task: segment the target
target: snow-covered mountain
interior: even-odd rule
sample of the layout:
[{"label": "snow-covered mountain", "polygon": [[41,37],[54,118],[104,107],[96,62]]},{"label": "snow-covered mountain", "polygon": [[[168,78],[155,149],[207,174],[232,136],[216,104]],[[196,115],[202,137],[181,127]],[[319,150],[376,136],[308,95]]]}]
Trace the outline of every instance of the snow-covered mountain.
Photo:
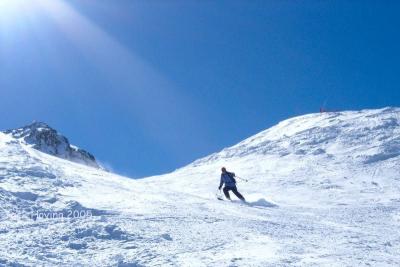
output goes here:
[{"label": "snow-covered mountain", "polygon": [[45,123],[41,122],[33,122],[32,124],[19,128],[5,131],[6,134],[11,134],[15,138],[21,140],[30,145],[34,148],[48,154],[75,162],[87,165],[92,167],[101,168],[101,167],[96,161],[95,157],[88,152],[75,146],[71,145],[66,137],[62,135]]},{"label": "snow-covered mountain", "polygon": [[[9,131],[0,134],[0,253],[0,265],[13,266],[156,266],[400,266],[400,157],[400,108],[386,109],[314,114],[292,118],[230,147],[168,174],[135,180],[109,173],[102,170],[53,156],[55,150],[37,151],[40,138],[33,142],[23,134],[25,130]],[[237,178],[239,191],[243,193],[249,203],[218,201],[215,196],[219,182],[219,171],[223,165],[248,182]]]}]

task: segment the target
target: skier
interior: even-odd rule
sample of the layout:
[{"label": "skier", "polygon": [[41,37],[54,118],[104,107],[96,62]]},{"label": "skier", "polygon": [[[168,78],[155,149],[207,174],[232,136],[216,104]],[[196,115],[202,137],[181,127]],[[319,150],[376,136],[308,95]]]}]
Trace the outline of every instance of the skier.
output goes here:
[{"label": "skier", "polygon": [[245,198],[237,191],[236,182],[235,178],[234,180],[235,175],[236,174],[232,172],[228,172],[225,167],[222,167],[221,172],[222,170],[219,188],[220,191],[224,183],[225,184],[225,188],[224,186],[223,191],[225,195],[228,200],[232,200],[230,198],[229,191],[232,191],[238,198],[244,202],[245,202]]}]

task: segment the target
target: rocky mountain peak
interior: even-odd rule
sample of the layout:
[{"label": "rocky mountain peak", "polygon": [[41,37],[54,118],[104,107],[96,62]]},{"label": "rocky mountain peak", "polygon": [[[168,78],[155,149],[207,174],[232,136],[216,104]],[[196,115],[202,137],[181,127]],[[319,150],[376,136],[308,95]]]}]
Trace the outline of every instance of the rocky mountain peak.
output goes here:
[{"label": "rocky mountain peak", "polygon": [[78,163],[97,168],[102,168],[97,162],[94,156],[90,153],[84,150],[71,145],[68,139],[57,131],[44,122],[39,122],[35,121],[30,124],[20,128],[5,131],[6,134],[11,134],[15,138],[23,141],[27,144],[32,145],[32,147],[42,152]]}]

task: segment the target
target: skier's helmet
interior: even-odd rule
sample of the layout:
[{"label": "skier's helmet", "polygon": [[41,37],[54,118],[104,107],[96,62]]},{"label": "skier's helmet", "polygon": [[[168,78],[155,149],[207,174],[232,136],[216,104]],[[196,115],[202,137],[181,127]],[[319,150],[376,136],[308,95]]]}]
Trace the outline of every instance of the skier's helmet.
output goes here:
[{"label": "skier's helmet", "polygon": [[222,167],[221,170],[224,174],[226,172],[226,168],[224,167]]}]

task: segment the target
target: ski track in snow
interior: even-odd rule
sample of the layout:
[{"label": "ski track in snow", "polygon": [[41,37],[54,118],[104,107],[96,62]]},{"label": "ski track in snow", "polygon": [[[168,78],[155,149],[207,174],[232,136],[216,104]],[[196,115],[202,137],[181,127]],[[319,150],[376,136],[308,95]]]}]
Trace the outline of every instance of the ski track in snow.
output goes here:
[{"label": "ski track in snow", "polygon": [[[400,146],[399,109],[390,109],[308,115],[287,120],[232,147],[195,162],[170,174],[134,180],[53,157],[35,150],[0,132],[0,266],[267,266],[400,266],[400,164],[398,153]],[[215,194],[219,181],[219,170],[222,165],[244,177],[251,178],[247,183],[238,181],[238,187],[248,200],[249,204],[216,200]],[[39,213],[47,214],[51,213],[62,214],[63,218],[34,218]],[[69,215],[75,211],[85,213],[83,217]]]}]

